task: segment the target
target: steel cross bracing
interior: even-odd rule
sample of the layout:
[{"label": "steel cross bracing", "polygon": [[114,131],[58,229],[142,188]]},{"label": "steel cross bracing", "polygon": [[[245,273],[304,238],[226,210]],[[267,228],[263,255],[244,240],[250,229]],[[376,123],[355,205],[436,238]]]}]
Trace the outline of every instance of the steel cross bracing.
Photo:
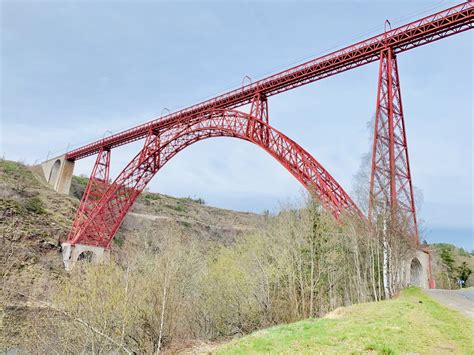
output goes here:
[{"label": "steel cross bracing", "polygon": [[276,74],[253,83],[182,110],[92,143],[67,153],[67,160],[77,160],[98,153],[102,147],[111,148],[129,143],[144,138],[151,129],[161,129],[175,124],[179,121],[211,109],[235,108],[252,102],[256,95],[271,96],[378,60],[382,49],[389,46],[395,54],[438,40],[469,29],[473,27],[474,11],[474,3],[466,2],[368,39]]},{"label": "steel cross bracing", "polygon": [[142,149],[121,173],[114,182],[110,184],[99,202],[95,204],[87,219],[81,219],[78,228],[73,227],[67,241],[72,244],[82,244],[108,247],[128,210],[155,174],[172,158],[182,150],[196,142],[213,137],[233,137],[245,140],[260,146],[276,159],[319,199],[322,204],[338,219],[342,213],[362,215],[356,205],[342,188],[322,166],[316,159],[295,142],[260,119],[243,112],[232,110],[214,110],[209,112],[201,113],[197,119],[187,121],[161,131],[149,131]]},{"label": "steel cross bracing", "polygon": [[110,150],[106,149],[101,149],[98,155],[90,177],[87,185],[85,189],[71,229],[68,236],[68,240],[73,238],[78,232],[83,224],[91,217],[91,213],[105,193],[109,185],[110,159]]},{"label": "steel cross bracing", "polygon": [[389,217],[392,228],[400,221],[400,225],[408,226],[408,233],[413,236],[418,244],[418,232],[413,189],[410,168],[399,77],[396,57],[391,48],[387,47],[381,53],[376,111],[374,129],[374,139],[372,153],[372,162],[369,203],[369,220],[373,220],[381,216]]}]

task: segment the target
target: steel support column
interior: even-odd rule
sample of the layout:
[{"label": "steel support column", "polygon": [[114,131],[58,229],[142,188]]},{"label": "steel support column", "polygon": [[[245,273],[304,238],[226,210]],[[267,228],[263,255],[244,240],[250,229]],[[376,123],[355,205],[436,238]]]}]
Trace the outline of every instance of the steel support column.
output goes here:
[{"label": "steel support column", "polygon": [[418,231],[413,190],[409,161],[398,70],[396,57],[392,48],[388,47],[381,51],[380,58],[378,87],[372,155],[372,164],[370,186],[369,219],[374,221],[378,216],[387,214],[392,227],[399,222],[408,225],[408,231],[418,245]]},{"label": "steel support column", "polygon": [[80,228],[90,215],[91,212],[101,199],[107,189],[109,184],[110,164],[110,157],[111,153],[109,149],[105,148],[101,148],[97,157],[90,177],[85,189],[71,229],[68,236],[68,241],[74,241],[80,232]]}]

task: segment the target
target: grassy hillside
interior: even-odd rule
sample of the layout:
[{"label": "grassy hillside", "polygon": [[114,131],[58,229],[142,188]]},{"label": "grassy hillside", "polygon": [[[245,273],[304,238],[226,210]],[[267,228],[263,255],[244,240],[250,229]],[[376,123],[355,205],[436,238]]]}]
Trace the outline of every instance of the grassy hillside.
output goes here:
[{"label": "grassy hillside", "polygon": [[332,353],[373,352],[389,354],[402,353],[414,353],[431,354],[448,353],[469,354],[474,348],[474,323],[462,315],[439,304],[423,293],[420,289],[411,288],[402,291],[399,297],[393,300],[355,305],[350,307],[337,309],[322,319],[310,319],[286,325],[278,326],[263,330],[234,341],[217,349],[217,354],[275,353]]},{"label": "grassy hillside", "polygon": [[23,300],[15,292],[19,292],[37,297],[46,297],[51,285],[63,271],[59,248],[61,240],[65,239],[77,205],[78,201],[71,197],[59,194],[52,190],[41,177],[39,171],[11,161],[0,160],[0,272],[2,276],[2,283],[3,299],[7,299],[11,302],[19,302]]}]

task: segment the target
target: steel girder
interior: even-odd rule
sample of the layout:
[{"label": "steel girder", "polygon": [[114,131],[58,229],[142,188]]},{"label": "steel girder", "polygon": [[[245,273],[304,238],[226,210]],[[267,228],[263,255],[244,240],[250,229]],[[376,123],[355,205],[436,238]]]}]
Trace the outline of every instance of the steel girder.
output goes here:
[{"label": "steel girder", "polygon": [[[249,114],[234,110],[215,110],[201,114],[193,119],[183,121],[179,124],[160,131],[150,130],[141,151],[136,155],[104,193],[99,202],[94,204],[92,211],[78,214],[67,241],[72,244],[76,243],[108,247],[129,209],[151,179],[165,164],[183,149],[199,141],[213,137],[232,137],[242,139],[260,146],[277,160],[311,192],[316,195],[323,205],[337,218],[343,213],[362,215],[355,204],[344,190],[316,159],[295,142],[263,121]],[[254,104],[262,108],[260,112],[266,112],[266,100]]]}]

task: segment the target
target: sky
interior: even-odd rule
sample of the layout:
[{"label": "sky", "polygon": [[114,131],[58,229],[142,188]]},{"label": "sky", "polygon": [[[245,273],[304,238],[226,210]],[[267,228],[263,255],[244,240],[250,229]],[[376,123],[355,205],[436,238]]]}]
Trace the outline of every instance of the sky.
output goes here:
[{"label": "sky", "polygon": [[[246,75],[253,81],[381,32],[386,18],[394,27],[456,4],[449,1],[380,1],[376,2],[302,1],[172,1],[1,1],[0,34],[0,77],[0,154],[7,159],[33,164],[63,153],[67,150],[120,131],[241,86]],[[448,242],[474,250],[473,203],[473,34],[469,31],[399,54],[398,61],[413,182],[423,201],[418,211],[423,236],[430,242]],[[354,176],[361,166],[361,158],[371,150],[369,123],[375,112],[378,63],[373,63],[270,98],[269,103],[270,123],[309,151],[350,194],[353,190]],[[254,212],[277,211],[283,205],[301,200],[302,187],[282,166],[257,146],[231,138],[215,138],[192,145],[173,158],[150,182],[149,190],[180,197],[201,197],[211,206]],[[138,151],[142,141],[112,150],[111,176],[115,177]],[[90,174],[94,157],[76,161],[75,174]]]}]

